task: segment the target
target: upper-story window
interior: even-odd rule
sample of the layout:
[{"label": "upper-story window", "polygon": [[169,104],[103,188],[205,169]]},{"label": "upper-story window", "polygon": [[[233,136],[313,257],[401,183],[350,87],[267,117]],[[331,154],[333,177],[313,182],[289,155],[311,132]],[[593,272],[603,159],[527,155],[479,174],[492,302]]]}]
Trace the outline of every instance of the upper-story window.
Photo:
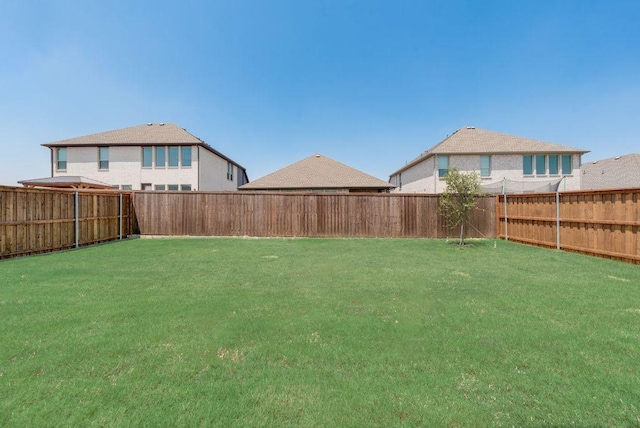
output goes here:
[{"label": "upper-story window", "polygon": [[548,169],[549,175],[558,175],[559,170],[558,155],[548,155]]},{"label": "upper-story window", "polygon": [[523,175],[533,175],[533,156],[531,155],[524,155],[523,158]]},{"label": "upper-story window", "polygon": [[99,169],[104,170],[110,169],[109,168],[109,148],[107,147],[99,147]]},{"label": "upper-story window", "polygon": [[480,156],[480,173],[481,177],[490,177],[491,173],[491,156],[489,155],[484,155]]},{"label": "upper-story window", "polygon": [[572,174],[572,155],[562,155],[562,174],[564,175],[568,175]]},{"label": "upper-story window", "polygon": [[66,170],[67,168],[67,148],[63,147],[56,149],[56,169],[59,170]]},{"label": "upper-story window", "polygon": [[142,167],[145,168],[151,168],[152,166],[152,147],[148,146],[146,147],[142,147]]},{"label": "upper-story window", "polygon": [[233,164],[230,162],[228,162],[227,165],[227,179],[231,181],[233,180]]},{"label": "upper-story window", "polygon": [[446,176],[448,172],[449,166],[449,156],[445,155],[443,156],[438,156],[438,174],[441,178]]},{"label": "upper-story window", "polygon": [[177,146],[171,146],[168,148],[169,160],[168,166],[171,167],[178,167],[179,165],[179,147]]},{"label": "upper-story window", "polygon": [[158,146],[160,147],[155,147],[155,167],[158,168],[165,168],[166,166],[166,148],[163,146]]},{"label": "upper-story window", "polygon": [[535,158],[535,167],[536,175],[546,175],[546,164],[545,160],[546,156],[544,155],[536,155]]},{"label": "upper-story window", "polygon": [[184,167],[191,167],[191,147],[189,146],[181,146],[181,166]]}]

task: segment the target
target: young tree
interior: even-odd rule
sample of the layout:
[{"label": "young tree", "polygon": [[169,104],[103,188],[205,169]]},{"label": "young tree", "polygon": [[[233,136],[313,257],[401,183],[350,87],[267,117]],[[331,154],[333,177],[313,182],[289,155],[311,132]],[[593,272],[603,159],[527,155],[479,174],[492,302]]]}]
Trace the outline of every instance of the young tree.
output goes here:
[{"label": "young tree", "polygon": [[482,194],[479,174],[475,172],[467,174],[459,172],[456,168],[450,168],[445,176],[446,188],[440,198],[440,210],[445,218],[446,224],[450,227],[455,227],[460,225],[460,240],[459,245],[464,245],[465,231],[464,227],[476,203],[476,198]]}]

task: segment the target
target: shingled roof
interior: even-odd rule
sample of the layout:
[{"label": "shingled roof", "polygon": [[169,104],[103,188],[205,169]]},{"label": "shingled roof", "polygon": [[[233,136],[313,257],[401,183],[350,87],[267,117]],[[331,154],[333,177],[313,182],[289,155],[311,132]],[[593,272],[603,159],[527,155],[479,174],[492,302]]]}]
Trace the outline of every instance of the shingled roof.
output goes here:
[{"label": "shingled roof", "polygon": [[106,145],[111,146],[134,146],[157,145],[198,145],[203,147],[211,152],[244,170],[245,168],[216,150],[199,138],[193,135],[174,123],[149,123],[110,131],[109,131],[42,144],[42,146],[51,147],[92,146]]},{"label": "shingled roof", "polygon": [[200,144],[205,143],[182,128],[173,123],[147,123],[149,124],[140,125],[63,140],[45,144],[43,146],[51,147],[60,146],[89,146],[105,144],[112,145],[142,145],[165,144],[173,144],[177,145],[184,144]]},{"label": "shingled roof", "polygon": [[640,187],[640,154],[628,154],[628,155],[611,158],[585,163],[581,166],[582,184],[582,189],[588,190],[592,189],[619,188],[627,188]]},{"label": "shingled roof", "polygon": [[456,131],[445,139],[402,167],[390,175],[394,175],[437,154],[445,155],[454,154],[521,154],[576,153],[585,154],[587,150],[546,142],[534,139],[516,136],[467,126]]},{"label": "shingled roof", "polygon": [[386,182],[320,154],[315,154],[272,173],[239,187],[239,190],[274,190],[307,189],[359,189],[384,190],[396,187]]}]

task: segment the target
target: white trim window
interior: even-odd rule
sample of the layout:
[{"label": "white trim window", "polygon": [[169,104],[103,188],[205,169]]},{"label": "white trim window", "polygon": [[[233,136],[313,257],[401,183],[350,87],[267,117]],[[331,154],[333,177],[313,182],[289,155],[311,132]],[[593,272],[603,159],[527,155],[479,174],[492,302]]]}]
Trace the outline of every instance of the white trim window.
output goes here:
[{"label": "white trim window", "polygon": [[108,170],[109,168],[109,147],[105,146],[98,147],[99,151],[99,169],[102,170]]},{"label": "white trim window", "polygon": [[480,158],[480,176],[483,177],[490,177],[491,175],[491,156],[489,155],[481,155]]},{"label": "white trim window", "polygon": [[232,181],[233,181],[233,175],[234,170],[233,165],[231,162],[227,162],[227,180]]},{"label": "white trim window", "polygon": [[442,156],[438,156],[438,176],[441,178],[445,177],[448,173],[449,167],[449,156],[447,155],[440,155]]},{"label": "white trim window", "polygon": [[65,171],[67,168],[67,148],[65,147],[61,147],[56,149],[55,154],[56,152],[56,170],[61,171]]}]

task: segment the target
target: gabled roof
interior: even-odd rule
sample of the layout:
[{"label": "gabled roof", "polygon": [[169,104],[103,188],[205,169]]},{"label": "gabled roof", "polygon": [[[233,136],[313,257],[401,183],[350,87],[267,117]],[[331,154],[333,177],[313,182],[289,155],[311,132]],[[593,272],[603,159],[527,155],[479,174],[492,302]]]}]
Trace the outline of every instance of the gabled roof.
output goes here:
[{"label": "gabled roof", "polygon": [[134,146],[157,145],[199,145],[227,161],[232,163],[243,170],[246,170],[241,165],[219,152],[199,138],[188,132],[174,123],[149,123],[140,125],[104,132],[42,144],[42,146],[51,147],[92,146],[108,145],[109,146]]},{"label": "gabled roof", "polygon": [[239,190],[317,189],[387,189],[395,187],[391,184],[322,155],[315,154],[272,173],[239,187]]},{"label": "gabled roof", "polygon": [[81,176],[59,176],[55,177],[49,177],[19,181],[18,183],[26,187],[37,187],[60,188],[91,189],[113,189],[112,185],[85,177]]},{"label": "gabled roof", "polygon": [[516,136],[467,126],[456,131],[442,141],[396,171],[390,175],[399,173],[413,166],[434,155],[465,154],[534,154],[563,153],[567,154],[578,153],[583,154],[589,152],[587,150],[546,142],[534,139]]},{"label": "gabled roof", "polygon": [[581,166],[582,186],[583,190],[611,188],[623,188],[640,187],[640,154],[628,154],[628,155],[611,158],[585,163]]}]

